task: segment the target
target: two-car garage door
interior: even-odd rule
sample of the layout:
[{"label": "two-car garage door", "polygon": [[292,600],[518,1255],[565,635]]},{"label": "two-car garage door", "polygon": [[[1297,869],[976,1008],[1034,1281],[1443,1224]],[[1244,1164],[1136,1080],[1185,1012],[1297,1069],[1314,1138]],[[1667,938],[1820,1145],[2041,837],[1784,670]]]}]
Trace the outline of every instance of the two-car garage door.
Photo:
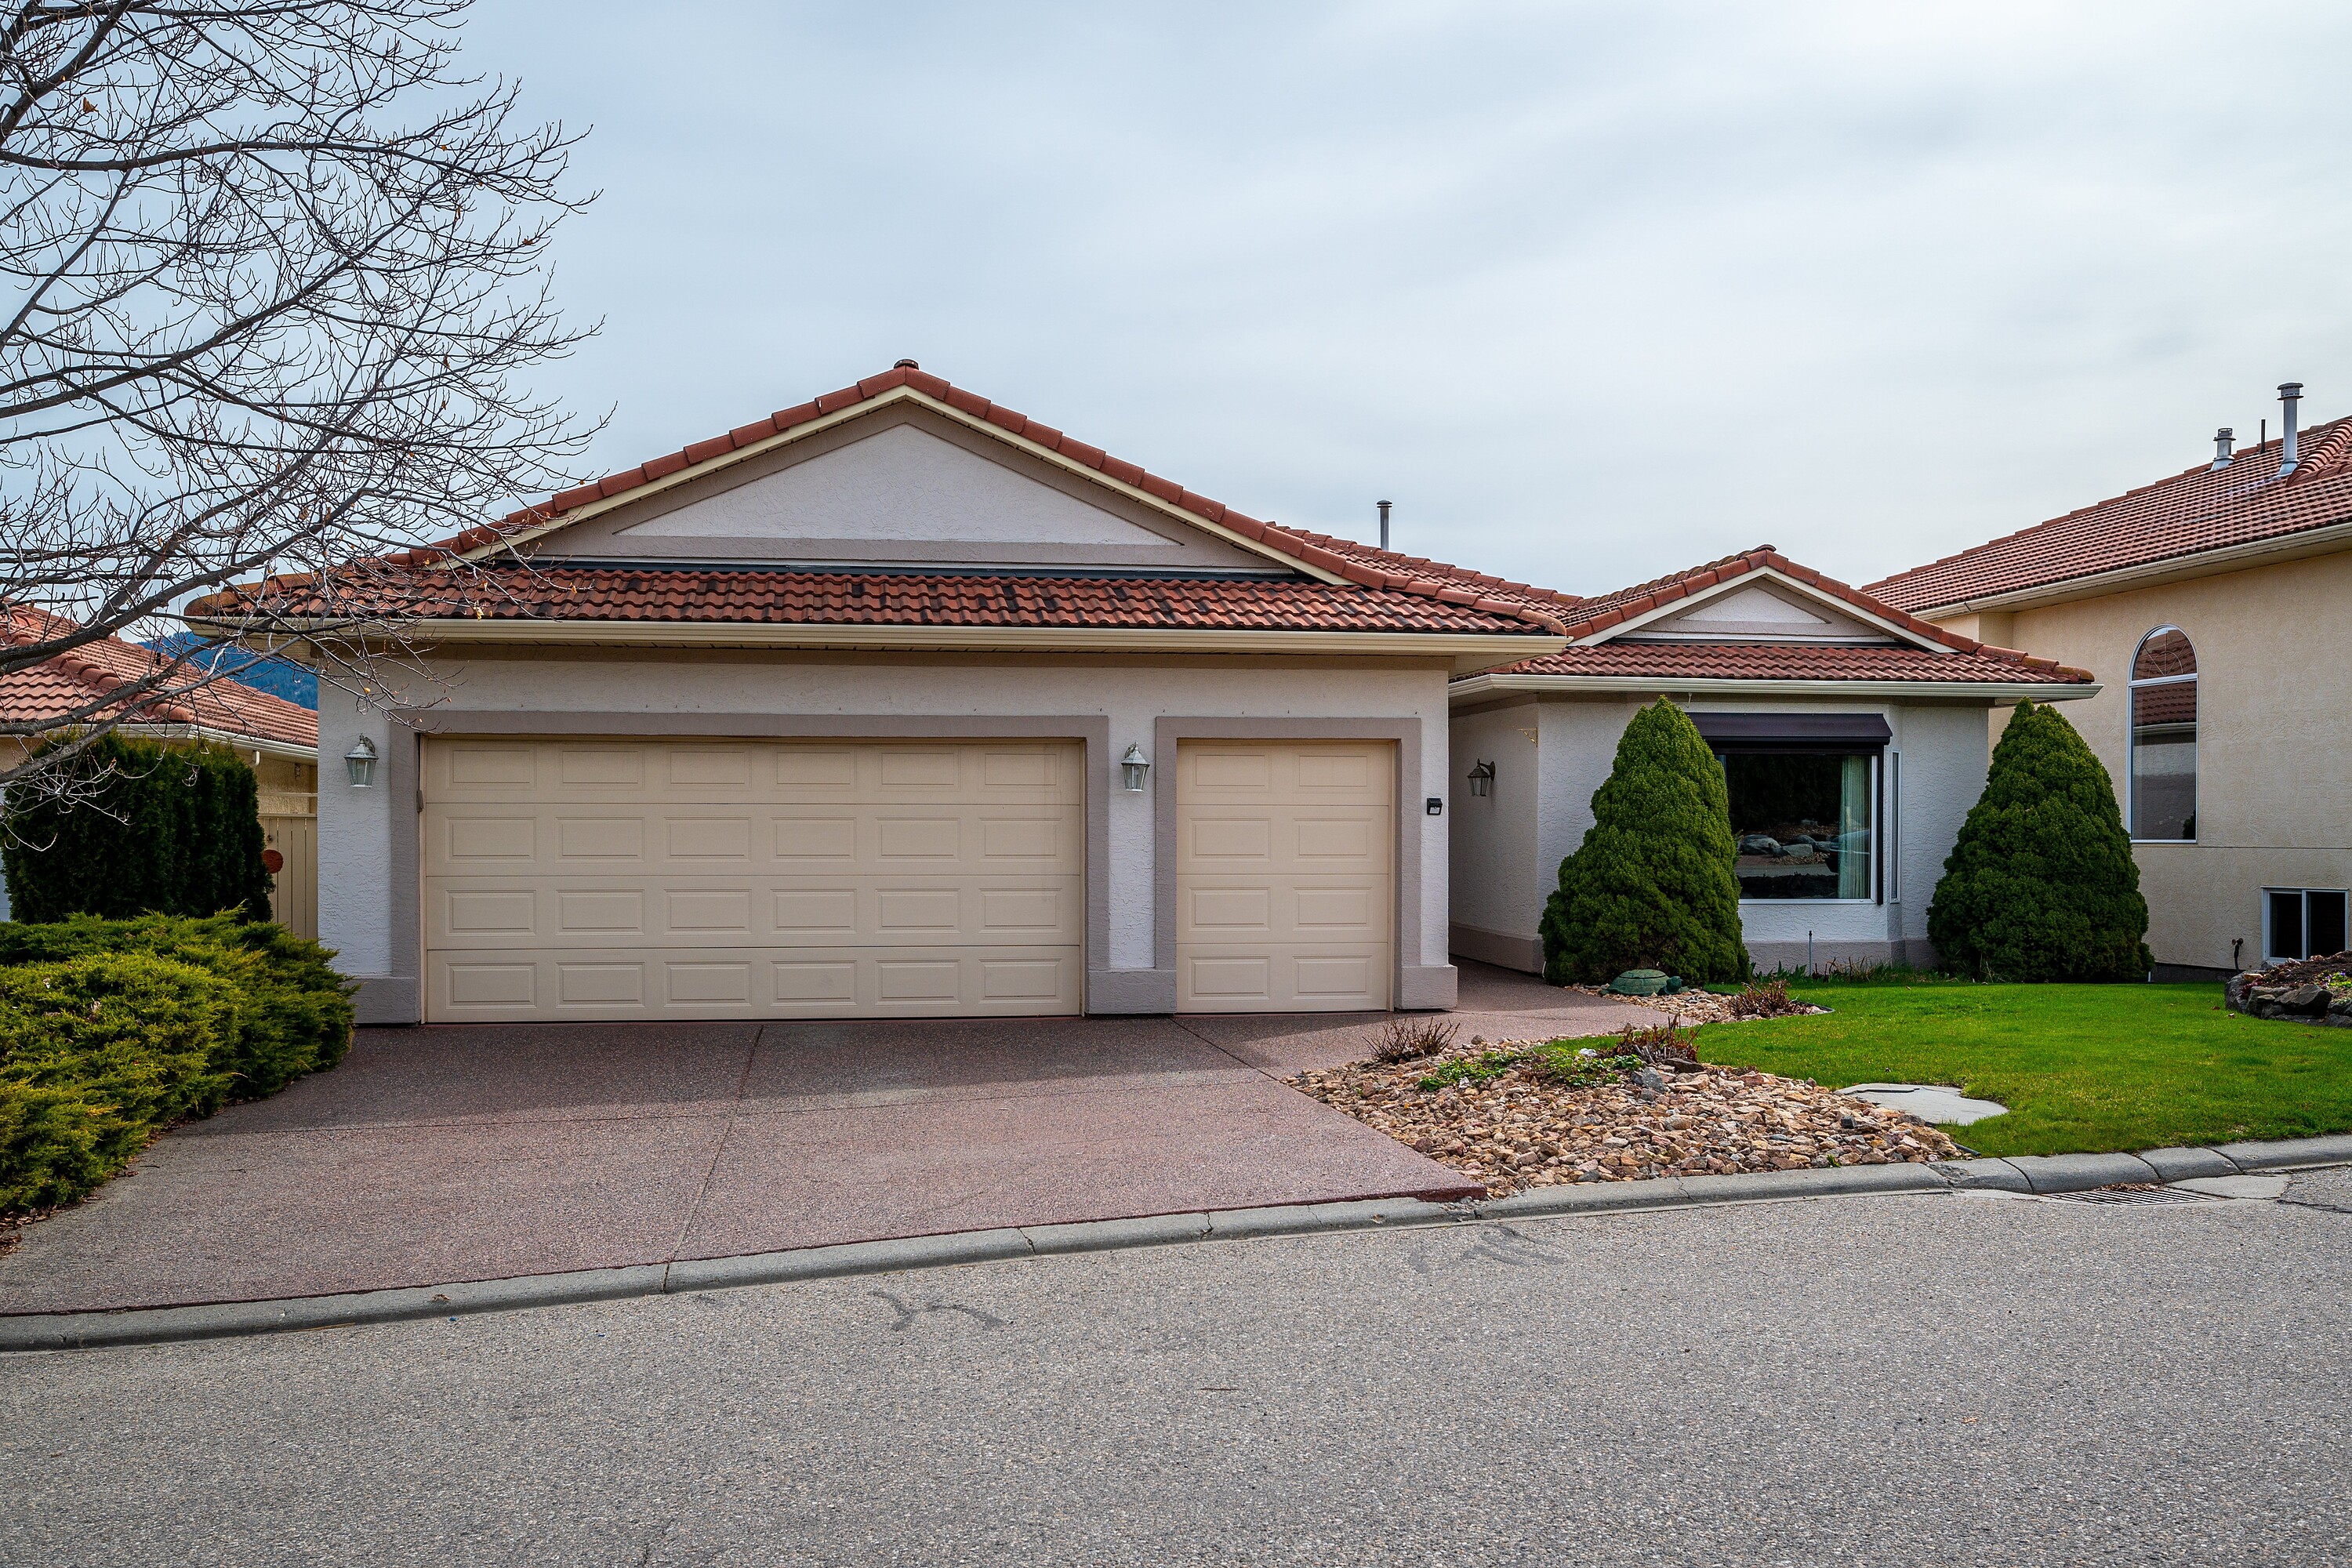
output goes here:
[{"label": "two-car garage door", "polygon": [[[427,1019],[436,1021],[1047,1015],[1084,1008],[1086,773],[1082,745],[1061,741],[769,741],[570,737],[429,739],[423,748],[422,883]],[[1391,1005],[1395,753],[1388,743],[1186,741],[1176,756],[1176,1003],[1182,1011],[1356,1010]]]},{"label": "two-car garage door", "polygon": [[1058,742],[823,742],[566,738],[427,740],[423,754],[423,888],[427,1017],[435,1021],[1057,1014],[1082,1008],[1085,792],[1079,745]]}]

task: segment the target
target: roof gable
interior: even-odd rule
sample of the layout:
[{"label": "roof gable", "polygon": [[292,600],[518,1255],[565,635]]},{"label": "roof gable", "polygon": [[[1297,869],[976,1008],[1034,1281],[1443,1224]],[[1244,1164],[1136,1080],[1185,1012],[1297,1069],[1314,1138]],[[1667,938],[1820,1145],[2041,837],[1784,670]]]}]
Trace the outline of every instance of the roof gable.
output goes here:
[{"label": "roof gable", "polygon": [[1633,640],[1671,641],[1862,643],[1900,640],[1881,627],[1865,623],[1828,598],[1780,581],[1759,582],[1748,577],[1722,586],[1718,591],[1612,635]]},{"label": "roof gable", "polygon": [[625,494],[609,508],[540,535],[525,549],[538,558],[797,564],[1063,567],[1195,571],[1297,571],[1296,564],[1217,536],[1190,519],[1172,519],[1162,507],[1119,494],[1093,476],[1079,477],[909,399],[830,427],[642,494]]},{"label": "roof gable", "polygon": [[[2095,691],[2090,673],[1977,641],[1916,617],[1789,559],[1768,545],[1673,575],[1577,603],[1562,612],[1571,647],[1456,685],[1457,693],[1494,688],[1496,680],[1641,684],[1796,682],[1821,689],[1850,683],[1916,682],[1939,687],[2071,686]],[[1866,628],[1866,637],[1642,635],[1695,614],[1755,611],[1756,592],[1833,625],[1842,622]]]}]

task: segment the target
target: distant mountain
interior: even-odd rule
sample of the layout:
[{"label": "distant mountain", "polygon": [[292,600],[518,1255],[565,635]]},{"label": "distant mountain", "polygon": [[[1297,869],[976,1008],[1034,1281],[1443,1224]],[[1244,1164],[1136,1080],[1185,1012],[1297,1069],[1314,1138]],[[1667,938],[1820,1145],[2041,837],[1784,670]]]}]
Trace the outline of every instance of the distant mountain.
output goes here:
[{"label": "distant mountain", "polygon": [[197,648],[190,661],[247,686],[311,710],[318,709],[318,678],[316,673],[280,658],[255,655],[251,650],[227,644],[207,645],[193,632],[179,632],[141,645],[152,650],[173,656],[188,647]]}]

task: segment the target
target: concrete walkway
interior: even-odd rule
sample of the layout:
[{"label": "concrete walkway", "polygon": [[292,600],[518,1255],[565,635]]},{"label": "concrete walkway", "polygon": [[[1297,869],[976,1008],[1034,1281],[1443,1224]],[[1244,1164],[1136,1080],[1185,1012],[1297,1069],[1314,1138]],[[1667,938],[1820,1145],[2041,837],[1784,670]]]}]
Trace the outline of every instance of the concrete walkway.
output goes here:
[{"label": "concrete walkway", "polygon": [[[0,1313],[56,1312],[286,1298],[710,1258],[865,1240],[1195,1211],[1411,1195],[1446,1200],[1478,1191],[1456,1173],[1282,1085],[1280,1077],[1365,1056],[1384,1016],[679,1025],[482,1026],[364,1030],[340,1068],[173,1132],[88,1203],[30,1227],[0,1265]],[[1467,973],[1464,1036],[1605,1033],[1631,1011],[1496,971]]]}]

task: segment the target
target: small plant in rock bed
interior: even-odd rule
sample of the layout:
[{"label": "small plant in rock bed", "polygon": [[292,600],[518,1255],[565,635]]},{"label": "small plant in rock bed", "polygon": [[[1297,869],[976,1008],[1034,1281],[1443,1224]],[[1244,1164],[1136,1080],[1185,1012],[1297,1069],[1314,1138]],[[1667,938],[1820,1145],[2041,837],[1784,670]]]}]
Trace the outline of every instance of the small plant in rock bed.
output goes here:
[{"label": "small plant in rock bed", "polygon": [[1560,1088],[1579,1089],[1595,1087],[1620,1078],[1645,1065],[1638,1056],[1622,1053],[1604,1055],[1591,1047],[1579,1047],[1570,1039],[1551,1043],[1533,1054],[1532,1075],[1543,1082]]},{"label": "small plant in rock bed", "polygon": [[1786,978],[1778,976],[1751,984],[1730,999],[1730,1009],[1734,1016],[1744,1018],[1766,1018],[1790,1016],[1811,1011],[1807,1005],[1790,996]]},{"label": "small plant in rock bed", "polygon": [[1456,1025],[1433,1017],[1393,1018],[1386,1026],[1374,1053],[1375,1058],[1383,1063],[1394,1064],[1435,1055],[1451,1046],[1458,1031]]},{"label": "small plant in rock bed", "polygon": [[1685,1070],[1696,1069],[1695,1033],[1675,1018],[1662,1026],[1643,1029],[1628,1024],[1619,1036],[1619,1054],[1631,1056],[1643,1065]]},{"label": "small plant in rock bed", "polygon": [[1475,1057],[1458,1058],[1443,1062],[1433,1071],[1418,1080],[1418,1087],[1423,1090],[1433,1091],[1458,1085],[1483,1086],[1510,1070],[1524,1059],[1528,1053],[1496,1048],[1487,1050]]}]

